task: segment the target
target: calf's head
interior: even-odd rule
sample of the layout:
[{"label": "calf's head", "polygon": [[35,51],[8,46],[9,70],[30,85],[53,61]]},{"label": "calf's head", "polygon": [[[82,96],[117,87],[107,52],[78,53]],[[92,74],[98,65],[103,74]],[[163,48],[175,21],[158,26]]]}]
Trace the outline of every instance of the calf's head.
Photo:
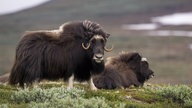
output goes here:
[{"label": "calf's head", "polygon": [[120,55],[121,60],[127,64],[135,73],[138,76],[138,80],[143,83],[145,81],[154,76],[154,72],[149,68],[149,65],[146,58],[142,57],[137,53],[125,53],[125,52]]},{"label": "calf's head", "polygon": [[141,67],[141,73],[145,78],[145,80],[147,80],[153,77],[154,77],[154,73],[149,67],[149,65],[146,58],[142,58],[141,61],[140,65]]}]

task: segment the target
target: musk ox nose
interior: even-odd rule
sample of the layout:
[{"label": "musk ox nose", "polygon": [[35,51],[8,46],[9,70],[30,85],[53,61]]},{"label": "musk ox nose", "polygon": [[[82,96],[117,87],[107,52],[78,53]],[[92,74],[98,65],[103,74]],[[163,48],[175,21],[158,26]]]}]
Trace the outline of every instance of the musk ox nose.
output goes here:
[{"label": "musk ox nose", "polygon": [[102,62],[104,58],[103,59],[103,54],[95,54],[93,58],[97,63],[101,63]]}]

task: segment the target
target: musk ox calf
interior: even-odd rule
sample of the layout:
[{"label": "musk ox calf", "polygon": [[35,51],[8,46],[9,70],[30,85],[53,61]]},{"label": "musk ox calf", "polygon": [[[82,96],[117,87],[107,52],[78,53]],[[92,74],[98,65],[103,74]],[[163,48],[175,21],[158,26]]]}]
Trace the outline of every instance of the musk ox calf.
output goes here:
[{"label": "musk ox calf", "polygon": [[33,82],[38,82],[43,79],[52,80],[56,80],[61,78],[68,82],[68,88],[73,88],[73,80],[82,81],[89,81],[90,88],[94,90],[96,89],[93,83],[91,76],[95,74],[101,73],[104,69],[104,51],[111,51],[111,49],[105,48],[106,43],[109,36],[102,28],[99,24],[86,20],[84,21],[77,21],[64,23],[58,30],[46,31],[47,30],[42,31],[38,31],[28,32],[22,37],[16,49],[15,63],[13,65],[9,79],[9,84],[14,85],[19,84],[22,88],[26,82],[26,84],[33,84]]},{"label": "musk ox calf", "polygon": [[146,80],[147,80],[152,77],[154,72],[149,68],[149,65],[146,59],[147,58],[142,58],[139,54],[135,52],[131,53],[122,52],[122,53],[118,55],[120,56],[108,58],[108,60],[106,64],[105,63],[105,68],[104,72],[100,74],[95,76],[93,79],[93,81],[96,87],[102,89],[109,89],[122,88],[126,88],[131,86],[132,85],[139,87],[137,86],[142,86]]}]

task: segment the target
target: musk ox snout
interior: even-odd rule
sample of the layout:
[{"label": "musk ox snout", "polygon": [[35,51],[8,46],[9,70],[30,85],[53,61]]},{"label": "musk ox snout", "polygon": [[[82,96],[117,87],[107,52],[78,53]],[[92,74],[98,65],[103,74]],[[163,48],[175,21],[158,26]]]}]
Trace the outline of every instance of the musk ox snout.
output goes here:
[{"label": "musk ox snout", "polygon": [[149,70],[149,74],[148,77],[149,75],[148,79],[153,78],[155,76],[153,71],[151,70]]},{"label": "musk ox snout", "polygon": [[95,62],[100,63],[104,60],[104,55],[102,54],[94,54],[93,59]]},{"label": "musk ox snout", "polygon": [[143,73],[145,77],[145,80],[149,80],[149,79],[154,77],[155,76],[153,71],[151,70],[149,70],[145,73]]}]

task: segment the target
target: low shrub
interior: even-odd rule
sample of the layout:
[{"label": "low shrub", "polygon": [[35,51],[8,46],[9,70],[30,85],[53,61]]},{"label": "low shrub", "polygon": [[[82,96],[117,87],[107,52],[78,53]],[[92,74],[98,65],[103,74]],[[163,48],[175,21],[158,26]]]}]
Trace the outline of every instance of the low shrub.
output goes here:
[{"label": "low shrub", "polygon": [[0,108],[8,108],[8,105],[6,104],[2,104],[1,103]]},{"label": "low shrub", "polygon": [[[63,87],[55,87],[48,89],[36,88],[30,89],[28,88],[24,89],[20,89],[12,95],[11,100],[16,104],[28,103],[28,107],[33,108],[111,108],[111,104],[107,102],[107,101],[104,97],[100,97],[94,96],[96,97],[85,98],[85,92],[83,89],[79,89],[75,88],[69,90]],[[121,103],[118,103],[113,106],[115,107],[124,108],[125,104]]]},{"label": "low shrub", "polygon": [[75,88],[69,90],[63,87],[52,87],[54,88],[46,89],[38,88],[34,88],[30,90],[29,88],[24,89],[20,89],[14,93],[11,97],[11,100],[12,98],[13,102],[20,103],[39,102],[43,102],[50,101],[52,99],[62,99],[68,96],[72,97],[70,98],[75,98],[83,94],[84,94],[84,90]]},{"label": "low shrub", "polygon": [[94,98],[86,99],[81,97],[75,98],[76,99],[69,97],[71,96],[68,96],[62,99],[52,99],[49,101],[41,103],[33,102],[30,103],[29,107],[32,108],[110,108],[108,104],[106,103],[104,98],[96,98],[98,97]]},{"label": "low shrub", "polygon": [[182,104],[186,107],[192,107],[192,88],[186,85],[171,85],[173,86],[167,85],[169,86],[164,86],[153,88],[152,88],[155,93],[162,96],[166,98],[170,98],[171,99],[175,102]]}]

